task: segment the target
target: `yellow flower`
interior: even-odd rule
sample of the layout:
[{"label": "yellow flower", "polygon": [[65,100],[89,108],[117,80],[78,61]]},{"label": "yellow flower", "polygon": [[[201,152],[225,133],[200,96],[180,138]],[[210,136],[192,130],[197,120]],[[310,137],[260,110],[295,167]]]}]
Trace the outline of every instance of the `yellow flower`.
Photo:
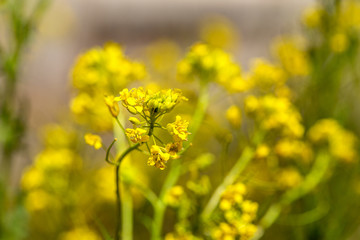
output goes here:
[{"label": "yellow flower", "polygon": [[314,6],[316,7],[312,7],[305,10],[302,17],[302,23],[309,28],[318,28],[321,24],[321,22],[325,12],[323,8],[319,6]]},{"label": "yellow flower", "polygon": [[245,185],[241,183],[239,183],[232,185],[228,186],[224,192],[222,193],[220,203],[220,209],[225,211],[230,209],[236,205],[241,203],[243,201],[243,197],[246,193],[246,189]]},{"label": "yellow flower", "polygon": [[175,141],[176,142],[187,141],[187,137],[190,133],[187,130],[189,123],[188,121],[184,120],[182,120],[180,116],[176,116],[176,121],[173,123],[169,123],[167,126],[168,131],[172,134]]},{"label": "yellow flower", "polygon": [[168,191],[168,192],[165,197],[165,202],[170,206],[174,207],[178,207],[182,198],[184,195],[184,190],[182,186],[178,185],[173,187]]},{"label": "yellow flower", "polygon": [[102,146],[102,140],[100,136],[98,135],[93,134],[89,133],[86,133],[84,137],[85,141],[88,145],[92,146],[96,149],[100,149]]},{"label": "yellow flower", "polygon": [[141,128],[131,129],[127,128],[129,129],[126,129],[126,134],[133,143],[140,143],[147,142],[149,140],[149,136],[147,135],[147,131]]},{"label": "yellow flower", "polygon": [[90,93],[95,92],[105,93],[116,92],[118,91],[131,81],[144,78],[146,74],[144,66],[139,63],[131,61],[125,57],[120,46],[115,43],[107,43],[103,48],[99,47],[93,48],[78,57],[73,69],[72,76],[74,87],[81,91]]},{"label": "yellow flower", "polygon": [[169,160],[170,156],[171,155],[164,150],[164,149],[159,147],[155,145],[154,144],[151,148],[151,155],[149,159],[148,160],[147,164],[151,166],[154,166],[160,169],[160,170],[164,170],[166,166],[166,162]]},{"label": "yellow flower", "polygon": [[107,106],[112,116],[116,118],[118,116],[119,112],[119,107],[117,102],[120,100],[118,97],[114,97],[113,95],[109,95],[104,97],[105,103]]},{"label": "yellow flower", "polygon": [[291,168],[288,168],[281,170],[279,174],[277,176],[277,181],[281,188],[285,189],[292,188],[297,186],[301,183],[303,178],[299,173],[297,170]]},{"label": "yellow flower", "polygon": [[255,59],[253,63],[252,62],[252,67],[251,72],[249,76],[249,81],[255,86],[259,89],[265,92],[267,92],[273,89],[284,85],[287,79],[285,74],[283,70],[278,66],[273,65],[262,59]]},{"label": "yellow flower", "polygon": [[303,39],[299,38],[284,38],[282,39],[278,39],[274,44],[273,48],[276,56],[277,56],[285,70],[290,76],[305,76],[309,74],[310,68],[308,56],[304,48]]},{"label": "yellow flower", "polygon": [[129,91],[128,89],[125,89],[120,92],[120,99],[123,105],[130,113],[135,114],[139,114],[143,117],[153,119],[163,114],[171,111],[176,105],[182,101],[187,101],[187,98],[183,96],[181,90],[177,89],[172,89],[159,91],[154,93],[149,90],[146,91],[141,87],[137,88],[134,88]]},{"label": "yellow flower", "polygon": [[202,43],[198,43],[193,45],[188,53],[183,60],[180,61],[178,65],[178,77],[183,80],[193,80],[197,79],[204,82],[214,81],[224,86],[228,91],[233,92],[247,90],[246,84],[243,84],[243,79],[241,76],[241,68],[232,59],[230,55],[221,49]]},{"label": "yellow flower", "polygon": [[166,146],[166,151],[170,154],[171,158],[175,159],[179,158],[178,154],[177,153],[181,151],[183,148],[182,142],[180,141],[176,141],[173,143],[168,143]]},{"label": "yellow flower", "polygon": [[204,26],[202,26],[201,33],[201,37],[204,41],[213,46],[222,48],[226,47],[230,47],[234,45],[236,38],[236,34],[234,26],[231,23],[228,19],[221,17],[212,17],[214,18],[207,19],[205,22]]},{"label": "yellow flower", "polygon": [[241,111],[237,106],[233,105],[226,111],[226,117],[227,119],[230,123],[232,127],[236,128],[240,128],[242,119],[241,115]]},{"label": "yellow flower", "polygon": [[23,189],[27,191],[39,187],[45,182],[44,180],[44,176],[43,172],[39,170],[35,167],[31,167],[25,171],[22,177],[21,184]]},{"label": "yellow flower", "polygon": [[269,156],[270,152],[270,149],[266,144],[262,144],[258,146],[256,150],[256,153],[255,154],[257,158],[265,158]]}]

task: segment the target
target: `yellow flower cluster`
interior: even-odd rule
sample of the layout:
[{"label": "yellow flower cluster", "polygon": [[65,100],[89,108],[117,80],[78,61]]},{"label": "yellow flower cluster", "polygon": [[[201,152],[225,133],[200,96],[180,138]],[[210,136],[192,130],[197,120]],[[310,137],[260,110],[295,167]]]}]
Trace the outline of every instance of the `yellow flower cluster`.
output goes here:
[{"label": "yellow flower cluster", "polygon": [[282,38],[275,41],[273,48],[275,54],[281,63],[283,68],[288,75],[292,77],[301,76],[306,76],[310,73],[310,69],[309,58],[305,50],[304,43],[303,39],[297,38]]},{"label": "yellow flower cluster", "polygon": [[146,75],[145,69],[143,65],[137,62],[133,62],[125,57],[121,48],[117,43],[108,43],[102,48],[99,47],[91,49],[79,56],[74,66],[72,73],[73,86],[80,91],[90,92],[92,93],[101,91],[101,94],[118,92],[131,81],[141,79]]},{"label": "yellow flower cluster", "polygon": [[147,135],[147,131],[141,128],[137,128],[135,129],[126,129],[126,134],[133,143],[140,143],[147,142],[149,140],[149,136]]},{"label": "yellow flower cluster", "polygon": [[170,159],[170,155],[171,154],[167,153],[166,149],[163,148],[156,145],[153,145],[151,148],[151,155],[148,160],[148,165],[157,167],[158,168],[161,170],[164,170],[166,166],[166,162]]},{"label": "yellow flower cluster", "polygon": [[[25,200],[26,207],[30,213],[35,213],[39,211],[44,211],[50,207],[50,208],[59,203],[56,197],[64,193],[63,191],[67,189],[68,185],[66,176],[68,176],[72,169],[76,169],[82,166],[82,161],[73,148],[73,146],[64,145],[65,142],[73,142],[75,141],[73,133],[61,128],[60,126],[53,126],[52,128],[48,127],[46,134],[45,141],[49,141],[50,138],[62,138],[55,141],[60,144],[58,145],[54,142],[53,142],[45,148],[42,152],[38,154],[33,165],[27,168],[23,174],[22,180],[21,182],[23,190],[27,193]],[[52,181],[46,181],[46,179],[50,179],[51,177]],[[56,178],[52,177],[55,175],[60,176]],[[52,134],[62,133],[58,135],[54,135]]]},{"label": "yellow flower cluster", "polygon": [[244,184],[240,183],[236,183],[236,184],[228,186],[221,196],[219,208],[223,211],[224,215],[225,221],[219,223],[212,231],[212,239],[221,239],[225,240],[230,239],[234,239],[248,240],[252,238],[257,230],[257,227],[252,223],[256,216],[258,204],[249,200],[244,200],[244,196],[246,193],[246,188]]},{"label": "yellow flower cluster", "polygon": [[168,205],[173,207],[177,207],[180,205],[181,201],[184,196],[185,193],[183,187],[179,185],[175,185],[177,186],[172,187],[168,192],[165,197],[165,201]]},{"label": "yellow flower cluster", "polygon": [[138,114],[147,120],[154,119],[162,115],[171,111],[176,105],[182,101],[187,101],[187,98],[183,96],[181,91],[178,89],[172,89],[159,91],[154,93],[150,90],[145,90],[141,87],[131,89],[130,91],[126,88],[120,92],[120,96],[119,99],[121,100],[122,104],[130,113],[134,114]]},{"label": "yellow flower cluster", "polygon": [[252,86],[264,92],[268,92],[272,90],[276,90],[277,88],[281,87],[285,84],[286,80],[286,75],[282,68],[278,66],[275,66],[262,59],[255,59],[252,65],[251,73],[250,73],[248,82],[249,81],[250,82]]},{"label": "yellow flower cluster", "polygon": [[241,115],[241,111],[240,108],[235,105],[233,105],[229,107],[226,112],[226,117],[229,122],[233,128],[240,128],[242,119]]},{"label": "yellow flower cluster", "polygon": [[87,126],[95,131],[106,131],[112,129],[113,122],[112,117],[109,113],[109,109],[104,103],[104,95],[95,95],[93,96],[87,93],[80,93],[71,100],[70,107],[71,110],[74,115],[75,119],[78,123],[82,125]]},{"label": "yellow flower cluster", "polygon": [[283,168],[285,169],[281,169],[276,178],[279,186],[283,189],[289,189],[298,186],[303,180],[303,178],[297,170],[293,168]]},{"label": "yellow flower cluster", "polygon": [[311,161],[313,154],[311,147],[309,144],[303,141],[294,139],[283,138],[277,142],[274,149],[276,153],[280,158],[287,159],[300,159],[305,163],[307,163]]},{"label": "yellow flower cluster", "polygon": [[323,17],[324,17],[325,11],[321,6],[313,6],[311,7],[306,9],[303,14],[302,19],[302,23],[307,27],[313,29],[319,28],[321,26]]},{"label": "yellow flower cluster", "polygon": [[346,130],[338,123],[332,119],[324,119],[319,121],[313,126],[312,126],[308,133],[309,139],[315,144],[321,145],[322,144],[328,144],[329,152],[336,158],[342,161],[347,162],[354,162],[357,158],[357,151],[356,146],[358,140],[354,134]]},{"label": "yellow flower cluster", "polygon": [[222,48],[230,47],[234,45],[236,41],[236,33],[235,28],[229,20],[225,18],[219,17],[221,16],[217,16],[208,19],[204,22],[203,26],[202,26],[200,35],[202,40],[212,46]]},{"label": "yellow flower cluster", "polygon": [[[108,43],[102,48],[93,48],[81,55],[77,60],[74,66],[72,76],[72,83],[78,92],[71,102],[71,109],[76,119],[80,124],[85,125],[96,131],[106,131],[112,129],[112,116],[115,117],[119,114],[118,100],[114,98],[111,94],[118,92],[130,82],[135,80],[142,79],[146,75],[144,66],[139,63],[131,61],[125,57],[120,46],[115,43]],[[106,95],[105,100],[103,95]],[[111,114],[109,116],[109,109]]]},{"label": "yellow flower cluster", "polygon": [[247,90],[249,87],[247,82],[242,78],[240,67],[235,63],[233,61],[230,55],[222,50],[202,43],[199,43],[192,46],[189,52],[184,59],[179,62],[178,67],[178,78],[186,80],[198,80],[206,82],[213,81],[222,85],[230,91],[235,92],[239,92]]},{"label": "yellow flower cluster", "polygon": [[301,120],[301,116],[295,108],[287,98],[277,97],[270,95],[266,95],[261,97],[250,96],[245,99],[245,111],[256,120],[259,125],[261,129],[269,131],[272,130],[276,130],[284,136],[289,137],[296,137],[294,138],[303,137],[304,129],[300,122]]},{"label": "yellow flower cluster", "polygon": [[187,141],[187,137],[190,133],[187,130],[189,123],[188,121],[184,120],[182,120],[180,116],[176,116],[176,118],[175,122],[171,123],[170,122],[167,126],[168,131],[170,132],[173,137],[175,142],[178,142]]}]

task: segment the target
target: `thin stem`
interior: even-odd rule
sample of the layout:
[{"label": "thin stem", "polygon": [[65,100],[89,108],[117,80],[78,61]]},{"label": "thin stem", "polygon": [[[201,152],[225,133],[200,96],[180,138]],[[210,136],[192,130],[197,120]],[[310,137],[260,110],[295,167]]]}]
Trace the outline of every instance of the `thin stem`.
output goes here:
[{"label": "thin stem", "polygon": [[120,205],[121,207],[120,198],[120,178],[119,174],[120,168],[120,164],[118,164],[117,166],[116,164],[115,172],[116,180],[115,178],[116,184],[116,221],[115,236],[115,240],[119,240],[120,228]]},{"label": "thin stem", "polygon": [[131,193],[130,193],[128,188],[124,185],[123,184],[122,193],[122,227],[123,231],[121,240],[132,240],[133,238],[133,206]]},{"label": "thin stem", "polygon": [[[120,211],[121,207],[120,194],[120,168],[122,160],[132,151],[138,148],[140,144],[138,143],[130,147],[125,151],[122,154],[115,163],[116,164],[115,173],[116,177],[115,182],[116,180],[116,221],[115,236],[115,240],[119,240],[120,228]],[[124,233],[128,234],[128,232],[130,232],[130,236],[131,238],[126,238],[128,239],[132,239],[132,210],[132,208],[130,214],[127,210],[126,212],[123,211],[123,227]],[[123,209],[124,211],[125,205],[127,209],[131,203],[131,196],[123,196]],[[125,190],[122,192],[126,194]],[[129,203],[129,199],[130,197],[130,201]]]},{"label": "thin stem", "polygon": [[224,179],[223,181],[217,188],[211,197],[209,201],[201,214],[201,219],[205,220],[209,218],[216,207],[220,199],[221,195],[226,188],[228,186],[234,183],[240,174],[245,168],[252,158],[254,154],[254,150],[250,147],[246,147],[243,151],[240,157],[237,161],[236,163]]},{"label": "thin stem", "polygon": [[118,165],[118,163],[114,162],[113,162],[110,160],[109,159],[110,151],[112,147],[117,140],[117,138],[115,138],[106,151],[106,154],[105,161],[109,163],[110,164],[114,165]]}]

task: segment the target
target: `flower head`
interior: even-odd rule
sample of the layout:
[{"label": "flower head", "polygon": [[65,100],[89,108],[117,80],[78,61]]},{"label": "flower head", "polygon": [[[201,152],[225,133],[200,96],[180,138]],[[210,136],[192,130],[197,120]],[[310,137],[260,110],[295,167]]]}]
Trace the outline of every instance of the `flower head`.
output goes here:
[{"label": "flower head", "polygon": [[170,156],[170,154],[165,151],[165,149],[158,147],[160,146],[154,145],[151,148],[151,155],[148,160],[148,165],[157,167],[158,168],[161,170],[164,170],[166,166],[166,162],[169,160]]},{"label": "flower head", "polygon": [[141,87],[137,88],[134,88],[129,91],[127,88],[120,92],[120,99],[123,105],[130,113],[134,114],[138,114],[146,118],[155,118],[161,115],[171,111],[176,105],[182,101],[187,101],[187,98],[183,96],[181,90],[177,89],[171,89],[159,91],[154,93],[150,90],[145,90]]},{"label": "flower head", "polygon": [[87,133],[84,137],[85,141],[88,145],[92,146],[96,149],[100,149],[102,146],[102,140],[100,136],[98,135],[93,134],[89,133]]},{"label": "flower head", "polygon": [[147,142],[149,140],[149,136],[145,134],[147,133],[147,131],[141,128],[131,129],[127,128],[129,129],[126,129],[126,134],[133,143],[140,143]]},{"label": "flower head", "polygon": [[112,96],[114,95],[104,96],[105,103],[107,106],[112,116],[116,118],[118,116],[119,112],[119,107],[117,101],[119,101],[119,98],[117,97]]},{"label": "flower head", "polygon": [[187,136],[190,134],[187,130],[189,123],[188,121],[184,120],[182,120],[180,116],[176,116],[176,121],[167,125],[167,128],[171,135],[173,135],[175,142],[187,141]]}]

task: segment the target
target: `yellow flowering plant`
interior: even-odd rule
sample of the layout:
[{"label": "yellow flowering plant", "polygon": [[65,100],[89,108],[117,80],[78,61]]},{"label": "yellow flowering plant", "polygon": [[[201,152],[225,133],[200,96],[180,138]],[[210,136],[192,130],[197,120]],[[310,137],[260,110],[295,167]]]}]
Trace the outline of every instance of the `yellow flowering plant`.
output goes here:
[{"label": "yellow flowering plant", "polygon": [[358,154],[358,130],[356,100],[359,58],[360,4],[356,0],[334,1],[320,2],[305,12],[301,20],[302,31],[294,36],[287,35],[276,38],[270,48],[273,57],[268,59],[258,57],[251,61],[248,69],[237,63],[229,50],[235,39],[235,30],[223,19],[213,25],[205,24],[201,34],[201,41],[190,46],[183,55],[181,46],[172,41],[162,40],[148,46],[143,50],[148,62],[142,63],[128,58],[119,44],[112,42],[86,51],[77,58],[71,71],[73,94],[70,104],[71,118],[67,123],[46,128],[43,141],[43,150],[36,156],[33,164],[24,170],[21,183],[24,194],[24,205],[29,215],[29,239],[114,239],[189,240],[328,239],[351,239],[360,225],[357,215],[360,180]]}]

